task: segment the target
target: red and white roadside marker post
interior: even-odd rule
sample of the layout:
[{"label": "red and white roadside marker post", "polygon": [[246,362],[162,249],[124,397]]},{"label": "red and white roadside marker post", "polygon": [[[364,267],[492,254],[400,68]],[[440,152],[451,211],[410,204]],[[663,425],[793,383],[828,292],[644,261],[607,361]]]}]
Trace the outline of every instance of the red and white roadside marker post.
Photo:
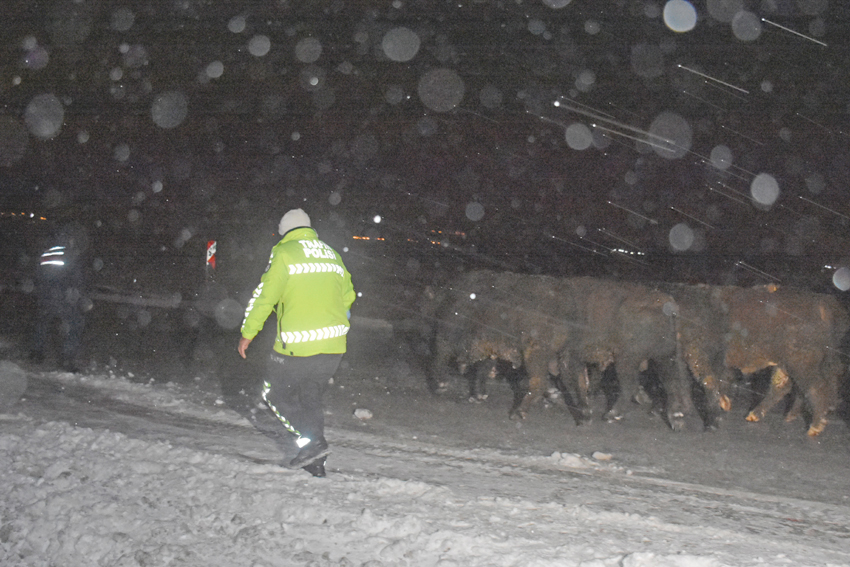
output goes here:
[{"label": "red and white roadside marker post", "polygon": [[205,272],[207,281],[211,281],[214,277],[216,265],[216,240],[211,240],[207,242],[206,249],[206,253]]}]

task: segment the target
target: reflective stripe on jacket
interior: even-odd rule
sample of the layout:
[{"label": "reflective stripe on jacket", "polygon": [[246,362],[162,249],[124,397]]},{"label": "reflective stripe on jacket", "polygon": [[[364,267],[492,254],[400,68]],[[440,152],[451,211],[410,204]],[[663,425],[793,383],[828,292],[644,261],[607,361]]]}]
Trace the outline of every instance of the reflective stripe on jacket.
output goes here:
[{"label": "reflective stripe on jacket", "polygon": [[291,356],[311,356],[317,354],[336,354],[346,352],[346,337],[349,327],[347,313],[355,297],[350,275],[336,251],[319,239],[314,229],[303,227],[288,231],[272,250],[268,266],[247,307],[242,327],[242,336],[252,340],[262,328],[273,309],[277,316],[277,329],[274,351]]}]

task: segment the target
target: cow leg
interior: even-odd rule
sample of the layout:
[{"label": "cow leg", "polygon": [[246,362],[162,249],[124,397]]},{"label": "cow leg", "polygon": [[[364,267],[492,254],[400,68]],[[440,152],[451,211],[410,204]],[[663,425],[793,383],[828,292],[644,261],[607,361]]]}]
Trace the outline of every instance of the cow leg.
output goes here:
[{"label": "cow leg", "polygon": [[541,400],[547,387],[549,379],[548,365],[549,361],[552,357],[538,349],[527,349],[524,355],[524,361],[529,380],[528,391],[517,403],[516,399],[514,405],[510,412],[511,419],[525,419],[531,406]]},{"label": "cow leg", "polygon": [[439,339],[435,341],[435,352],[433,356],[427,377],[429,390],[434,394],[442,394],[446,392],[448,388],[449,362],[454,353],[454,345],[450,345],[446,340]]},{"label": "cow leg", "polygon": [[587,365],[570,358],[568,354],[562,354],[559,363],[559,374],[561,381],[569,396],[569,409],[575,420],[577,425],[589,424],[592,420],[592,411],[590,405],[590,380],[589,369]]},{"label": "cow leg", "polygon": [[777,366],[773,366],[768,391],[761,401],[746,417],[746,421],[757,422],[764,418],[767,413],[792,390],[792,383],[787,373],[781,368]]},{"label": "cow leg", "polygon": [[811,422],[807,434],[812,437],[819,435],[824,429],[827,423],[827,415],[832,410],[838,395],[837,383],[827,380],[825,380],[808,388],[805,393],[806,399],[809,404],[812,414]]},{"label": "cow leg", "polygon": [[480,401],[484,400],[488,397],[487,388],[487,382],[492,379],[496,379],[498,360],[491,358],[487,358],[477,364],[474,372],[469,378],[469,385],[470,401]]},{"label": "cow leg", "polygon": [[625,357],[620,359],[616,360],[615,364],[619,385],[619,395],[614,403],[604,416],[605,421],[617,421],[622,419],[626,412],[626,408],[633,403],[639,393],[640,389],[639,379],[640,373],[640,366],[643,361],[635,359],[632,357]]},{"label": "cow leg", "polygon": [[794,421],[803,414],[804,396],[799,390],[795,390],[792,404],[785,416],[785,421],[790,423]]},{"label": "cow leg", "polygon": [[665,410],[669,426],[675,431],[681,431],[685,429],[687,424],[687,417],[694,415],[694,406],[691,394],[689,377],[681,375],[682,367],[674,360],[661,359],[656,361],[661,382],[664,389],[666,400]]},{"label": "cow leg", "polygon": [[709,374],[699,379],[699,385],[704,393],[705,397],[706,427],[710,429],[716,429],[719,425],[722,419],[723,414],[730,411],[732,402],[731,397],[725,393],[721,387],[721,380],[718,380],[713,374]]}]

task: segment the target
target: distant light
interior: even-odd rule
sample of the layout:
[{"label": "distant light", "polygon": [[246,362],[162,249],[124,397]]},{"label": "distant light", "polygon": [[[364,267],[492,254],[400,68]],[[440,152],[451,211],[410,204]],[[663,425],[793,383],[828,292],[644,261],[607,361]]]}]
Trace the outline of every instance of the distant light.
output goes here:
[{"label": "distant light", "polygon": [[382,221],[382,217],[379,215],[375,215],[373,218],[373,222],[377,224],[378,224]]},{"label": "distant light", "polygon": [[476,295],[475,293],[471,293],[470,295],[470,299],[474,300],[475,298],[476,300]]}]

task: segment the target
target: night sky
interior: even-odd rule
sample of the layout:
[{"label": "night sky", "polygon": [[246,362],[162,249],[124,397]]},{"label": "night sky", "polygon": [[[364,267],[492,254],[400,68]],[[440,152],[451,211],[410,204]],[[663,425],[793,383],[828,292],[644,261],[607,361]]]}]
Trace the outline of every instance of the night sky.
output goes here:
[{"label": "night sky", "polygon": [[194,233],[272,231],[284,210],[300,206],[337,239],[364,234],[394,242],[432,240],[436,230],[464,233],[450,241],[459,253],[506,259],[506,266],[558,273],[555,264],[599,260],[611,266],[649,264],[662,275],[657,258],[725,263],[776,281],[807,262],[849,265],[850,191],[850,9],[837,0],[710,0],[706,2],[609,0],[373,1],[81,0],[31,1],[5,0],[0,55],[0,203],[5,211],[19,210],[160,236],[167,246],[177,246],[187,228]]}]

